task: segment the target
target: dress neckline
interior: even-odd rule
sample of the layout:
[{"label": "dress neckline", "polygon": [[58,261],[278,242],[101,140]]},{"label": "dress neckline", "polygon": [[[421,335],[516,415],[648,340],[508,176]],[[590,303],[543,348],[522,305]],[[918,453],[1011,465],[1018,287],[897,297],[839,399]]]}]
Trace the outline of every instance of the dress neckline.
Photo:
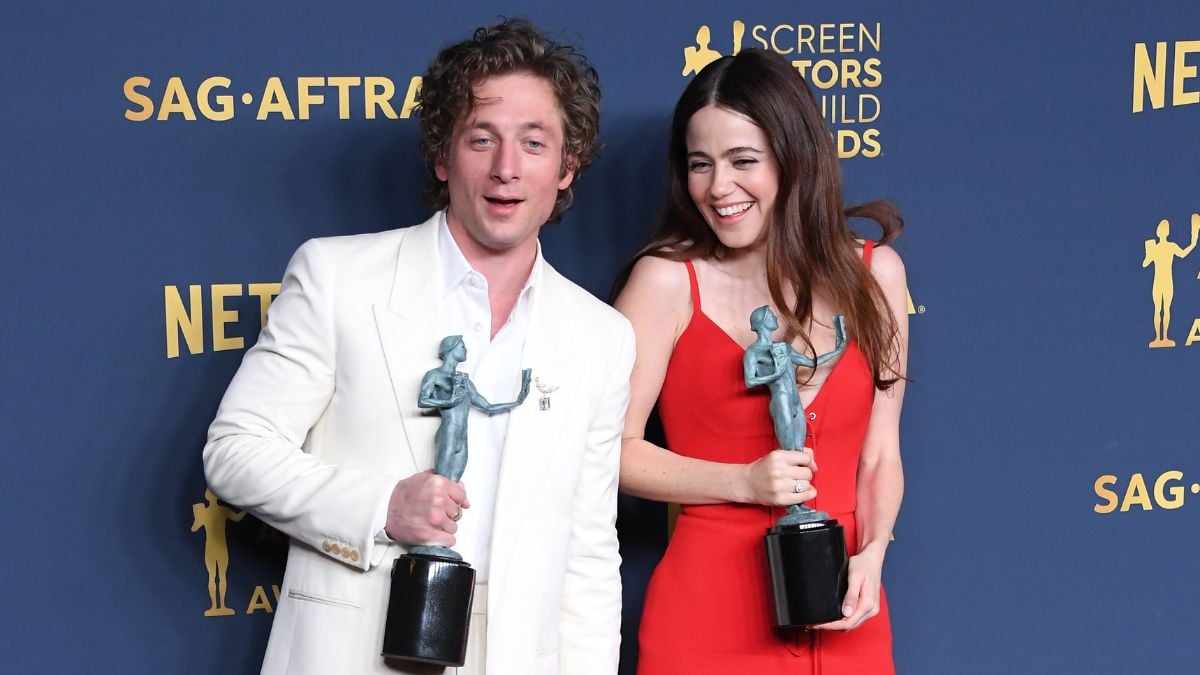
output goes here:
[{"label": "dress neckline", "polygon": [[[693,307],[693,316],[684,332],[685,334],[691,330],[698,317],[708,324],[711,329],[722,336],[722,342],[732,348],[737,350],[739,354],[744,355],[746,349],[735,339],[698,307]],[[851,349],[857,347],[856,341],[851,340],[847,342],[845,350],[838,357],[826,378],[818,388],[816,393],[809,403],[801,405],[806,411],[818,402],[844,361],[847,354]]]}]

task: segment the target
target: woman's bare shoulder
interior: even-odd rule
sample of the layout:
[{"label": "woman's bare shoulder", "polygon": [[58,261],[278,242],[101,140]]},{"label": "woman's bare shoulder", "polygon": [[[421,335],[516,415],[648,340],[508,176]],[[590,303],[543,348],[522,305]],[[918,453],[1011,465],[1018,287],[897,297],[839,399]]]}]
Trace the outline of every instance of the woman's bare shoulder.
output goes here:
[{"label": "woman's bare shoulder", "polygon": [[[626,287],[635,286],[670,296],[680,295],[689,296],[689,276],[685,265],[682,261],[652,254],[643,256],[634,264]],[[670,251],[660,251],[669,256]]]},{"label": "woman's bare shoulder", "polygon": [[884,245],[874,247],[872,254],[871,269],[873,275],[883,288],[891,288],[899,285],[903,287],[906,282],[906,274],[904,264],[898,252],[892,247]]}]

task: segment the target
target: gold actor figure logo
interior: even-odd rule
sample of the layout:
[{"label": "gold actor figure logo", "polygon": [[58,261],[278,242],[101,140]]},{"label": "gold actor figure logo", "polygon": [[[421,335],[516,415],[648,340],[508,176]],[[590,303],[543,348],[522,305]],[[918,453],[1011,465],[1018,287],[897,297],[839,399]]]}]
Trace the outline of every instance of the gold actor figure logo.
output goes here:
[{"label": "gold actor figure logo", "polygon": [[[685,62],[682,75],[686,76],[698,73],[709,64],[723,56],[720,52],[710,48],[711,34],[708,25],[701,25],[696,34],[696,46],[689,46],[684,49],[684,58]],[[733,23],[733,48],[732,55],[739,54],[745,29],[745,23],[736,19]]]},{"label": "gold actor figure logo", "polygon": [[208,573],[208,588],[211,605],[209,609],[204,612],[204,616],[226,616],[235,614],[233,609],[228,608],[225,604],[227,585],[228,548],[226,536],[226,526],[229,521],[238,522],[244,517],[245,511],[235,511],[219,504],[217,498],[210,489],[206,489],[205,496],[207,503],[193,503],[194,522],[191,527],[192,533],[204,528],[206,537],[205,550],[205,563]]},{"label": "gold actor figure logo", "polygon": [[1142,264],[1143,268],[1154,265],[1152,292],[1154,307],[1154,317],[1155,339],[1149,343],[1149,348],[1175,347],[1176,343],[1168,337],[1174,288],[1173,269],[1174,259],[1186,257],[1195,247],[1200,229],[1200,214],[1193,213],[1191,219],[1191,243],[1185,248],[1167,240],[1170,230],[1169,220],[1161,220],[1156,230],[1157,240],[1151,239],[1145,241],[1145,257]]}]

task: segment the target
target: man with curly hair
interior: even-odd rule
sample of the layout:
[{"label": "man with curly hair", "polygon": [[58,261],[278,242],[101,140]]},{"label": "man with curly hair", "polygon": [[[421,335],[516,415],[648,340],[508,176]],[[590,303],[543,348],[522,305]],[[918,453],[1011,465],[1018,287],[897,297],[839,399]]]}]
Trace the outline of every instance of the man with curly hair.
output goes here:
[{"label": "man with curly hair", "polygon": [[[542,257],[537,233],[570,207],[572,183],[596,156],[599,91],[595,72],[571,46],[548,40],[528,21],[513,20],[483,29],[440,52],[424,77],[420,104],[421,150],[432,174],[425,201],[438,212],[424,224],[384,233],[310,240],[294,255],[258,343],[248,351],[221,404],[204,452],[206,476],[213,491],[290,536],[288,565],[262,672],[274,673],[438,672],[380,657],[392,562],[412,545],[451,545],[478,570],[467,662],[458,674],[616,673],[621,597],[615,518],[619,449],[635,342],[627,320],[557,273]],[[509,400],[517,394],[521,369],[533,369],[536,399],[495,417],[470,412],[469,460],[461,483],[431,473],[438,418],[423,415],[417,404],[421,376],[437,365],[437,345],[447,335],[462,335],[468,358],[459,366],[489,400]]]}]

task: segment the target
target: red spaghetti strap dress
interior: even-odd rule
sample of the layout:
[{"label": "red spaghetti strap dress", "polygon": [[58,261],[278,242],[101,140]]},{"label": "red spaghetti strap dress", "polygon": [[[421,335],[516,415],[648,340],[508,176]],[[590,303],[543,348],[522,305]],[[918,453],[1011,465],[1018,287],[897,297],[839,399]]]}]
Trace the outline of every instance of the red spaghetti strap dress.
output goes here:
[{"label": "red spaghetti strap dress", "polygon": [[[650,581],[641,622],[638,673],[644,675],[876,674],[894,672],[887,600],[881,591],[880,612],[852,631],[775,631],[763,537],[784,509],[749,504],[683,505],[667,550]],[[692,318],[671,355],[660,397],[659,410],[670,450],[684,456],[725,463],[750,463],[776,448],[766,386],[748,390],[743,380],[743,348],[703,313],[694,267],[687,261],[693,307]],[[850,555],[857,553],[858,539],[855,517],[857,468],[875,394],[869,363],[852,340],[807,410],[809,447],[813,448],[819,467],[813,481],[820,495],[807,503],[843,524]],[[872,245],[868,241],[863,252],[864,263],[869,265]]]}]

